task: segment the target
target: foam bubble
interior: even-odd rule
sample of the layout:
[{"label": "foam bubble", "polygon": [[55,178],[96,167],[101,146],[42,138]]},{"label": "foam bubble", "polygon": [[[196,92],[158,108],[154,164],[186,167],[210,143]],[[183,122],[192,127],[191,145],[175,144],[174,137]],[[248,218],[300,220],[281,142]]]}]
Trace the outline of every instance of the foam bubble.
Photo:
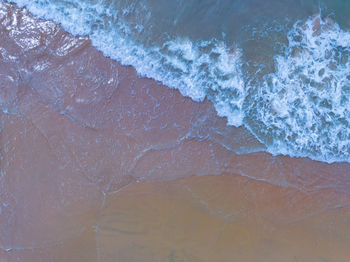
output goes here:
[{"label": "foam bubble", "polygon": [[266,76],[263,81],[263,85],[254,96],[254,101],[259,101],[254,109],[250,108],[250,115],[260,124],[260,128],[255,128],[254,132],[269,146],[269,152],[276,154],[285,154],[293,156],[307,156],[313,159],[330,162],[339,161],[350,161],[350,37],[350,33],[340,29],[338,25],[329,19],[322,19],[318,16],[310,18],[305,22],[297,22],[288,35],[289,45],[284,55],[275,55],[275,72]]}]

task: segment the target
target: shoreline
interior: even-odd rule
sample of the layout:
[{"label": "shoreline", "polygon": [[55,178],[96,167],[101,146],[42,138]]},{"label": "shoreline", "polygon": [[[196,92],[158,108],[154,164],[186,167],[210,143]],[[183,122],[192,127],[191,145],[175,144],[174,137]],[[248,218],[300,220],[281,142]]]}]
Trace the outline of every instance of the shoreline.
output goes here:
[{"label": "shoreline", "polygon": [[[60,27],[78,37],[88,39],[93,47],[100,51],[105,57],[113,59],[122,65],[132,66],[140,77],[148,77],[173,89],[179,90],[183,96],[190,97],[194,101],[203,101],[207,99],[213,103],[218,115],[223,116],[229,125],[241,126],[253,135],[256,141],[265,141],[265,143],[258,142],[258,148],[275,155],[287,155],[291,157],[299,157],[329,163],[347,163],[346,138],[341,134],[347,131],[346,125],[332,126],[324,133],[321,127],[322,121],[316,119],[324,119],[341,111],[346,113],[346,109],[339,104],[333,106],[341,108],[337,111],[325,112],[320,105],[310,103],[310,107],[318,107],[314,111],[309,108],[306,100],[296,97],[292,90],[290,95],[296,104],[301,99],[305,112],[299,112],[303,109],[286,102],[286,98],[282,95],[279,102],[274,101],[279,97],[274,97],[272,93],[284,93],[291,88],[286,88],[281,82],[297,81],[298,79],[275,79],[277,72],[267,73],[264,77],[271,77],[281,84],[281,89],[270,93],[266,90],[273,101],[260,97],[269,105],[265,107],[243,107],[243,103],[253,103],[253,101],[243,99],[246,92],[252,91],[254,96],[254,86],[246,86],[244,82],[249,80],[249,76],[245,77],[240,68],[244,61],[240,59],[242,50],[238,48],[230,49],[225,47],[225,42],[210,43],[216,47],[208,53],[201,53],[198,48],[205,48],[189,40],[168,42],[163,47],[170,53],[174,52],[181,53],[180,57],[162,54],[156,44],[150,49],[144,48],[135,41],[128,34],[109,26],[94,30],[90,21],[95,21],[107,8],[104,4],[100,5],[81,4],[78,0],[75,10],[67,10],[67,15],[63,14],[64,4],[52,2],[47,9],[55,12],[47,12],[40,1],[36,4],[23,0],[17,0],[19,5],[30,10],[39,17],[56,21]],[[299,63],[301,52],[295,53],[291,51],[299,45],[304,51],[314,47],[306,45],[302,42],[320,42],[327,47],[328,52],[333,53],[335,46],[325,40],[328,36],[334,42],[342,41],[347,36],[347,32],[340,29],[336,23],[332,23],[328,20],[315,15],[303,20],[304,27],[298,28],[302,25],[297,21],[286,37],[297,36],[303,40],[299,43],[289,38],[290,45],[286,54],[277,53],[272,57],[279,60],[285,66],[289,66],[291,71],[296,71],[292,64]],[[192,75],[203,76],[197,66],[194,72],[191,65],[187,70],[182,60],[194,65],[198,63],[205,67],[207,62],[214,68],[208,71],[209,76],[202,81]],[[317,70],[313,66],[312,58],[309,52],[304,54],[308,66],[304,70]],[[166,62],[163,66],[158,66],[161,62],[154,58],[154,53],[166,60],[175,59],[175,64]],[[220,96],[220,93],[227,89],[236,94],[241,98]],[[310,95],[318,90],[312,90],[301,90],[297,91],[313,101]],[[222,78],[230,78],[227,83],[214,77],[212,72],[222,72]],[[206,61],[208,55],[216,56],[216,52],[221,58],[217,61]],[[339,76],[345,82],[343,71],[334,69],[336,80]],[[89,19],[83,15],[81,20],[74,21],[75,13],[88,15]],[[182,73],[175,77],[169,67],[173,67]],[[213,76],[219,87],[210,88],[212,76]],[[306,113],[308,117],[307,121],[302,117],[294,118],[295,113],[302,115]],[[286,125],[282,124],[286,115],[286,109],[291,117],[286,119]],[[264,120],[266,117],[276,124],[271,126]],[[346,95],[340,89],[341,99],[346,101]],[[340,113],[338,123],[344,123],[340,119],[347,116]],[[234,109],[221,99],[234,104]],[[262,125],[262,131],[253,127],[257,125]],[[320,30],[322,26],[324,30],[322,38]],[[329,136],[333,132],[338,132],[336,136]],[[111,17],[109,13],[106,18],[110,22]],[[218,98],[213,93],[218,89]],[[331,140],[338,135],[340,140]],[[267,83],[261,82],[261,89]],[[188,55],[194,58],[187,61]],[[323,56],[315,60],[324,60]],[[318,85],[323,86],[323,79]],[[316,66],[328,67],[324,64]],[[333,81],[332,88],[337,84]],[[293,108],[288,112],[287,107]],[[303,129],[304,124],[309,128]],[[278,137],[285,134],[283,139]],[[250,151],[257,151],[255,147]],[[297,125],[301,128],[298,132]],[[294,61],[289,63],[290,58]],[[176,78],[182,79],[177,82]],[[323,96],[321,100],[327,98]],[[261,116],[260,111],[264,112]],[[224,67],[223,71],[219,70]]]},{"label": "shoreline", "polygon": [[[116,261],[141,261],[144,256],[150,261],[214,261],[217,255],[225,262],[236,256],[244,261],[254,261],[268,252],[272,261],[280,262],[285,252],[289,254],[285,261],[297,261],[295,257],[301,249],[304,255],[299,261],[323,261],[314,256],[314,249],[320,247],[327,259],[344,259],[350,255],[345,245],[350,242],[348,228],[350,201],[350,164],[329,164],[311,160],[271,155],[263,152],[238,155],[227,149],[256,145],[256,140],[242,129],[227,126],[225,120],[217,116],[212,104],[207,101],[199,103],[180,95],[179,91],[168,88],[151,79],[140,78],[132,67],[121,66],[118,62],[105,57],[84,38],[73,37],[53,23],[35,19],[11,5],[2,23],[0,44],[4,47],[2,72],[16,80],[7,84],[11,88],[1,90],[1,104],[13,115],[0,111],[1,125],[0,141],[1,145],[0,208],[0,258],[4,257],[6,261]],[[19,16],[33,28],[26,34],[21,33],[11,15]],[[26,39],[40,39],[34,49]],[[217,245],[210,240],[213,235],[220,240]],[[308,237],[305,242],[297,243],[304,236]],[[16,36],[9,37],[9,32],[18,32]],[[2,25],[7,23],[6,31]]]}]

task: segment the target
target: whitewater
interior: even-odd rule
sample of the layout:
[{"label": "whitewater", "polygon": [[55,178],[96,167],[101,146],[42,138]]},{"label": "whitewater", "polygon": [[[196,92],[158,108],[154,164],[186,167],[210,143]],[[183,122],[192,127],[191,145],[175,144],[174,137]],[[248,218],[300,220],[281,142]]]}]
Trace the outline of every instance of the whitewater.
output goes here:
[{"label": "whitewater", "polygon": [[[219,116],[227,118],[227,125],[246,127],[258,140],[266,146],[266,151],[274,155],[287,155],[293,157],[307,157],[311,159],[330,163],[337,162],[350,162],[350,32],[344,29],[334,20],[319,14],[296,21],[290,26],[286,24],[285,42],[278,43],[281,51],[273,55],[271,70],[265,70],[259,61],[257,71],[250,70],[252,62],[247,60],[244,50],[238,43],[234,44],[225,41],[225,34],[220,39],[216,36],[196,41],[188,37],[150,31],[152,26],[153,9],[140,1],[106,1],[58,0],[14,0],[18,6],[25,7],[35,15],[62,25],[65,30],[75,35],[88,36],[95,47],[108,57],[135,68],[140,76],[152,78],[171,88],[180,90],[181,94],[199,102],[209,99],[213,104]],[[150,37],[159,37],[162,41],[151,41]]]}]

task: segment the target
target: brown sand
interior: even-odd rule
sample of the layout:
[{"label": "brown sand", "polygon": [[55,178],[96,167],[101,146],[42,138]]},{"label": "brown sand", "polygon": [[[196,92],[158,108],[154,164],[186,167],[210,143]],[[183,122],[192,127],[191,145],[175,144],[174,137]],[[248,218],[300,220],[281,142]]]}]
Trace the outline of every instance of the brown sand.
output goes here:
[{"label": "brown sand", "polygon": [[271,156],[265,153],[238,155],[232,151],[243,151],[253,146],[262,147],[246,130],[227,127],[224,120],[217,117],[210,103],[197,103],[149,79],[139,78],[131,67],[124,67],[105,57],[93,48],[87,38],[74,38],[52,23],[34,19],[25,11],[8,4],[0,3],[0,36],[1,57],[0,66],[1,146],[0,181],[0,261],[208,261],[333,261],[350,261],[349,203],[350,164],[327,164],[304,159]]}]

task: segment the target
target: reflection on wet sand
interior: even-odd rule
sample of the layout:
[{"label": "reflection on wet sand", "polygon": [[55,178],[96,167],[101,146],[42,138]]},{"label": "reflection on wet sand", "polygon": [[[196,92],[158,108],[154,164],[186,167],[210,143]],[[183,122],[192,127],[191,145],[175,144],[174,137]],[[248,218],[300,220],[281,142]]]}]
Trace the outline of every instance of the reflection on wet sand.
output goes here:
[{"label": "reflection on wet sand", "polygon": [[105,57],[91,46],[88,39],[72,37],[53,23],[34,19],[25,11],[5,3],[0,3],[0,37],[1,54],[0,73],[4,82],[0,90],[1,115],[0,232],[0,261],[254,261],[345,261],[350,255],[348,249],[350,239],[348,210],[349,204],[350,168],[348,164],[326,164],[305,159],[294,159],[253,152],[263,147],[246,130],[227,127],[224,120],[217,117],[210,102],[197,103],[149,79],[139,78],[131,67],[124,67]]}]

